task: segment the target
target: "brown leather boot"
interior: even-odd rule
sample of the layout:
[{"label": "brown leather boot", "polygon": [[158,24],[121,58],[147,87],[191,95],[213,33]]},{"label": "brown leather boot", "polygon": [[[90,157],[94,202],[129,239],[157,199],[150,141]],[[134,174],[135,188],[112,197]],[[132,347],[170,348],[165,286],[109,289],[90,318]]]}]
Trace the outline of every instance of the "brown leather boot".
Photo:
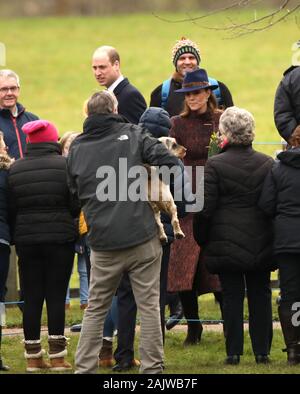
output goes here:
[{"label": "brown leather boot", "polygon": [[113,342],[105,339],[103,339],[103,341],[101,349],[99,353],[99,367],[104,368],[110,368],[114,365],[113,350]]},{"label": "brown leather boot", "polygon": [[49,357],[51,366],[50,369],[52,371],[64,371],[71,370],[72,366],[69,362],[65,361],[64,357],[67,356],[67,350],[66,348],[67,344],[67,340],[65,336],[59,335],[52,335],[48,337],[49,349]]},{"label": "brown leather boot", "polygon": [[41,348],[41,344],[40,340],[27,340],[29,341],[24,341],[25,346],[25,350],[24,355],[27,361],[27,366],[26,371],[29,372],[35,372],[43,370],[48,369],[50,368],[50,364],[44,361],[43,356],[46,352]]}]

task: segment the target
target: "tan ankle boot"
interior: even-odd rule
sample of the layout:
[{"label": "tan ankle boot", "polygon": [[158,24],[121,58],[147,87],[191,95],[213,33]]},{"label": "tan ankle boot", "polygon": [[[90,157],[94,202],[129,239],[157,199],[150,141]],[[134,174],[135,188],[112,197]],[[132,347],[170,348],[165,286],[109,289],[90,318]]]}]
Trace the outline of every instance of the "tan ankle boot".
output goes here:
[{"label": "tan ankle boot", "polygon": [[113,342],[105,339],[103,339],[103,341],[101,349],[99,355],[99,367],[104,368],[110,368],[114,365],[113,350]]},{"label": "tan ankle boot", "polygon": [[71,370],[72,366],[69,362],[65,361],[64,357],[67,356],[67,351],[66,347],[67,345],[67,341],[66,337],[61,335],[56,335],[58,336],[51,335],[48,340],[49,346],[49,357],[51,366],[50,369],[52,371],[64,371]]},{"label": "tan ankle boot", "polygon": [[34,340],[30,341],[24,341],[25,345],[25,350],[24,355],[27,361],[27,366],[26,371],[29,372],[36,372],[42,370],[48,369],[50,368],[50,364],[44,361],[43,356],[45,352],[41,347],[41,345],[40,340]]},{"label": "tan ankle boot", "polygon": [[72,369],[72,365],[63,358],[65,357],[53,357],[54,355],[51,356],[54,358],[50,358],[50,362],[51,366],[50,370],[53,371],[63,371],[70,370]]}]

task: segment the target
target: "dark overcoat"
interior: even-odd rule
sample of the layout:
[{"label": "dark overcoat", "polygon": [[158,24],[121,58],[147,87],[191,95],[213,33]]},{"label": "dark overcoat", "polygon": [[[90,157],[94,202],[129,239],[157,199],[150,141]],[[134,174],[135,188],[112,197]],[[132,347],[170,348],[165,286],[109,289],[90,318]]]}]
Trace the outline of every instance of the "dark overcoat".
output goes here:
[{"label": "dark overcoat", "polygon": [[134,124],[138,124],[140,118],[143,113],[146,109],[147,106],[144,98],[140,92],[132,85],[130,83],[127,78],[123,79],[116,87],[113,92],[118,100],[118,113],[126,117],[129,122]]},{"label": "dark overcoat", "polygon": [[198,243],[203,249],[203,259],[208,270],[213,273],[243,272],[271,269],[273,265],[272,254],[272,222],[258,206],[258,202],[262,189],[264,181],[274,161],[271,157],[253,150],[251,145],[245,146],[233,146],[227,146],[226,151],[209,159],[206,164],[204,182],[205,190],[203,210],[194,216],[194,236]]},{"label": "dark overcoat", "polygon": [[276,162],[266,178],[261,196],[259,201],[259,205],[269,216],[273,218],[274,232],[274,254],[300,254],[300,233],[299,235],[300,202],[299,198],[300,192],[300,147],[281,152],[278,156],[278,161]]}]

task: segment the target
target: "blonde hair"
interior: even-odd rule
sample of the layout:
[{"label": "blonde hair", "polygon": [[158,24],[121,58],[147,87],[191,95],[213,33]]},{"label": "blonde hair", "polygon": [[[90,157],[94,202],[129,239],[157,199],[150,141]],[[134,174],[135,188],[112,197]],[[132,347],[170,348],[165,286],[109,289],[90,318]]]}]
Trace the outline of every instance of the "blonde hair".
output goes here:
[{"label": "blonde hair", "polygon": [[59,142],[61,146],[62,152],[64,149],[66,144],[70,139],[74,140],[77,136],[81,134],[81,133],[74,131],[68,131],[63,134],[64,135],[60,138]]}]

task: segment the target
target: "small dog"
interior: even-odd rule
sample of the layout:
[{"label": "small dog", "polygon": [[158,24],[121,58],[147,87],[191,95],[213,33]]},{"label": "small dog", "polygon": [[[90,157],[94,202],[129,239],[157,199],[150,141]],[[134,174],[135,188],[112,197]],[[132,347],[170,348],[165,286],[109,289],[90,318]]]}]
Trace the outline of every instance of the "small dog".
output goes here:
[{"label": "small dog", "polygon": [[[165,233],[163,225],[161,221],[160,214],[161,211],[164,212],[170,216],[175,238],[177,239],[181,239],[185,237],[184,233],[182,232],[177,214],[177,208],[170,190],[169,186],[164,183],[160,180],[158,181],[159,189],[158,193],[159,197],[158,201],[151,201],[151,192],[153,184],[151,181],[151,177],[155,171],[155,167],[146,166],[148,173],[148,199],[151,206],[153,210],[155,218],[159,231],[159,236],[161,244],[166,244],[168,241],[167,235]],[[178,144],[174,138],[168,137],[162,137],[158,139],[177,157],[182,158],[186,155],[186,148]]]}]

